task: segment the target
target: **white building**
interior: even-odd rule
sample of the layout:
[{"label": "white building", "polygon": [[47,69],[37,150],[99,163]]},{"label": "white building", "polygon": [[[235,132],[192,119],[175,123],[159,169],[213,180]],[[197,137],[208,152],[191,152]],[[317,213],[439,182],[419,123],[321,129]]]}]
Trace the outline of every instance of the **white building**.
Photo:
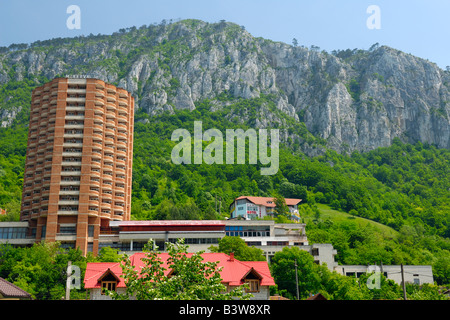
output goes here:
[{"label": "white building", "polygon": [[[386,278],[394,281],[398,284],[402,284],[402,274],[400,265],[383,265],[379,266],[371,265],[373,266],[361,265],[339,265],[333,269],[340,274],[359,278],[362,274],[375,272],[379,272],[385,276]],[[405,283],[411,283],[420,285],[425,283],[434,284],[432,269],[431,265],[403,265],[403,274]]]},{"label": "white building", "polygon": [[338,253],[331,244],[315,244],[309,245],[305,230],[306,225],[302,223],[276,223],[272,220],[252,220],[230,219],[225,222],[225,236],[238,236],[244,240],[247,245],[261,249],[269,262],[274,255],[285,247],[297,247],[302,250],[306,251],[312,255],[315,263],[321,265],[325,263],[331,272],[337,264],[335,257]]},{"label": "white building", "polygon": [[[242,196],[237,198],[236,198],[230,206],[231,218],[242,217],[246,219],[252,219],[263,218],[266,216],[273,216],[276,207],[275,202],[275,198],[271,197],[262,197]],[[298,204],[303,200],[299,199],[292,199],[286,198],[285,201],[293,220],[299,220],[300,218],[298,211]]]}]

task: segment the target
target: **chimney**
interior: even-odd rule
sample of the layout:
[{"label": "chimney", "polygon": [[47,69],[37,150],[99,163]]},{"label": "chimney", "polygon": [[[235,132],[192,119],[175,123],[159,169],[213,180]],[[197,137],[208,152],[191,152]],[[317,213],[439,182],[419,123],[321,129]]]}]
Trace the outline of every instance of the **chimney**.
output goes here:
[{"label": "chimney", "polygon": [[232,252],[230,253],[230,257],[229,261],[233,262],[234,260],[234,252]]}]

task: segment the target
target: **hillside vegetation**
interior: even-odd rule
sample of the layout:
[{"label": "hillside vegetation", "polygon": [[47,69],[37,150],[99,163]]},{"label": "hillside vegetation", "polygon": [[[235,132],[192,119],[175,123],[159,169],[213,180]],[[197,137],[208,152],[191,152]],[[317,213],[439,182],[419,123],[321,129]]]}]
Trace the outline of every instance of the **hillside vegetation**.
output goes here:
[{"label": "hillside vegetation", "polygon": [[[450,151],[448,147],[449,73],[426,61],[387,47],[365,50],[325,53],[253,37],[239,26],[228,23],[208,24],[194,19],[172,24],[125,29],[111,35],[56,39],[0,49],[0,206],[9,213],[0,220],[18,220],[28,131],[29,108],[32,89],[59,75],[86,73],[124,87],[136,97],[132,201],[132,219],[223,219],[229,216],[229,204],[240,195],[297,197],[303,199],[300,211],[307,221],[308,235],[311,241],[332,243],[338,250],[340,263],[389,263],[432,264],[437,282],[450,284]],[[280,129],[279,171],[273,175],[260,175],[261,164],[206,164],[175,165],[171,158],[172,149],[178,143],[170,139],[174,130],[182,128],[193,134],[194,121],[202,121],[203,132],[213,127],[225,134],[226,129]],[[414,114],[417,118],[406,122],[404,114],[389,118],[400,109],[406,114]],[[359,223],[359,217],[387,226]],[[398,121],[406,125],[397,130]],[[411,74],[397,69],[411,70]],[[424,98],[418,103],[417,95]],[[422,102],[431,107],[424,109]]]}]

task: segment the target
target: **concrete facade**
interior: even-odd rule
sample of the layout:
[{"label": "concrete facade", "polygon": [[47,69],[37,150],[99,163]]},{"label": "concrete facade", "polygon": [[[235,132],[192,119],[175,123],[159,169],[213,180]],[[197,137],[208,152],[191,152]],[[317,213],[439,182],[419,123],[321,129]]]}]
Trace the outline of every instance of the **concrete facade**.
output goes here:
[{"label": "concrete facade", "polygon": [[219,240],[225,235],[225,221],[219,220],[198,220],[194,221],[176,220],[154,220],[152,221],[111,221],[109,232],[100,235],[100,246],[110,246],[119,249],[120,251],[129,253],[142,251],[143,247],[150,239],[154,240],[160,251],[165,251],[165,243],[170,242],[174,243],[179,239],[183,239],[188,246],[188,252],[208,251],[208,248],[212,245],[217,245]]},{"label": "concrete facade", "polygon": [[[105,294],[102,294],[102,290],[99,288],[94,288],[89,290],[89,299],[92,300],[111,300],[113,299],[109,296]],[[115,291],[119,294],[125,294],[126,292],[126,288],[117,288]]]},{"label": "concrete facade", "polygon": [[[386,278],[394,281],[398,284],[402,283],[401,265],[395,265],[367,266],[365,265],[341,265],[335,266],[334,270],[340,274],[359,278],[362,274],[375,272],[379,272],[385,276]],[[411,283],[420,285],[425,283],[434,284],[432,269],[431,265],[405,265],[403,267],[404,279],[405,283]]]}]

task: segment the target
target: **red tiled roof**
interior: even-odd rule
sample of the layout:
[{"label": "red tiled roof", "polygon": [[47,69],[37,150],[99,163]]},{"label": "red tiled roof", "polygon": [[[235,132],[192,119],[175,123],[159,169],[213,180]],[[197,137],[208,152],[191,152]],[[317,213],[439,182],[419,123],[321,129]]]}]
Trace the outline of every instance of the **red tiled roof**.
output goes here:
[{"label": "red tiled roof", "polygon": [[120,282],[118,283],[117,287],[125,287],[124,281],[121,277],[122,273],[122,269],[119,262],[113,263],[115,262],[102,262],[98,263],[88,263],[86,269],[84,281],[85,285],[85,288],[100,288],[99,280],[105,273],[109,269],[113,273],[119,278],[120,278]]},{"label": "red tiled roof", "polygon": [[0,295],[6,298],[24,298],[31,299],[31,294],[23,290],[15,285],[4,279],[0,277]]},{"label": "red tiled roof", "polygon": [[[263,205],[267,207],[275,207],[275,203],[274,202],[275,198],[273,197],[261,197],[245,196],[241,196],[235,199],[237,200],[246,199],[255,204],[259,205]],[[291,205],[295,205],[301,202],[302,200],[303,199],[299,199],[285,198],[286,205],[290,206]],[[272,203],[267,203],[270,202]]]},{"label": "red tiled roof", "polygon": [[[234,259],[230,261],[230,256],[223,253],[202,253],[203,262],[218,262],[217,268],[223,267],[220,273],[222,279],[222,283],[232,286],[238,286],[243,284],[243,279],[248,273],[253,272],[261,278],[261,286],[268,286],[275,285],[274,280],[270,274],[268,263],[265,261],[241,261]],[[100,288],[100,284],[99,279],[108,269],[121,279],[116,287],[125,287],[124,280],[121,278],[122,274],[120,263],[88,263],[86,270],[84,282],[87,289],[96,288]],[[141,259],[145,257],[145,253],[135,253],[130,258],[131,264],[139,269],[145,265]],[[159,253],[158,256],[163,262],[162,267],[169,270],[165,270],[165,276],[170,272],[167,265],[168,253]],[[187,253],[188,257],[192,256],[192,253]]]}]

